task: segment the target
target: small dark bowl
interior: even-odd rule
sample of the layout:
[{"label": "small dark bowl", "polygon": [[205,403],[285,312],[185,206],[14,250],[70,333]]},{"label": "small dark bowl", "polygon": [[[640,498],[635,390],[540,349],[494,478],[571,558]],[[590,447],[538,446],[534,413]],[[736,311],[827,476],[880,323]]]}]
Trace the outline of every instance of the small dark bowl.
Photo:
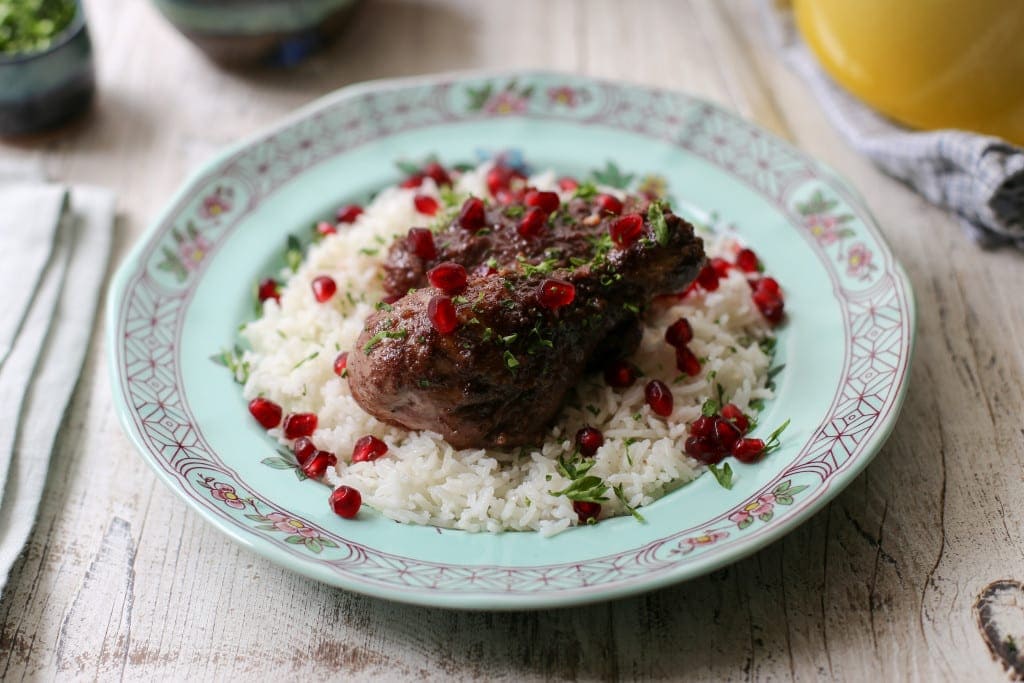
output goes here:
[{"label": "small dark bowl", "polygon": [[82,3],[78,0],[76,16],[67,28],[46,48],[38,51],[6,55],[0,54],[0,136],[15,136],[44,131],[63,124],[86,110],[92,99],[95,87],[92,47],[88,33]]},{"label": "small dark bowl", "polygon": [[176,28],[212,59],[225,64],[245,64],[260,63],[288,66],[296,64],[323,45],[341,29],[358,0],[154,0],[155,5]]}]

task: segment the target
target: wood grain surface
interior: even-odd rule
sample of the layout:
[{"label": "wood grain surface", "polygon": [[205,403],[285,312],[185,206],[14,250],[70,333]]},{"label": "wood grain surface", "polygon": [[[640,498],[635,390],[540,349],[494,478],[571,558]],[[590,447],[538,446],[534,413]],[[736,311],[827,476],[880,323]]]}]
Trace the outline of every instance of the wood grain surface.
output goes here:
[{"label": "wood grain surface", "polygon": [[0,601],[0,676],[4,681],[67,679],[195,680],[474,679],[999,680],[1022,672],[1016,643],[1024,647],[1024,469],[1024,256],[1011,251],[983,252],[969,243],[953,220],[859,158],[836,136],[804,86],[773,54],[755,3],[742,1],[492,0],[367,0],[335,45],[293,71],[225,71],[210,64],[143,0],[86,0],[99,66],[99,100],[89,117],[71,128],[46,138],[0,145],[2,156],[40,161],[54,179],[107,185],[120,194],[116,263],[189,171],[214,152],[334,88],[366,79],[470,68],[545,67],[682,89],[733,108],[840,170],[865,197],[913,282],[920,312],[918,342],[904,414],[877,460],[837,499],[797,531],[747,560],[695,581],[635,598],[582,608],[527,613],[473,614],[395,605],[327,587],[279,568],[234,544],[187,509],[133,452],[113,413],[100,323],[61,436],[36,530]]}]

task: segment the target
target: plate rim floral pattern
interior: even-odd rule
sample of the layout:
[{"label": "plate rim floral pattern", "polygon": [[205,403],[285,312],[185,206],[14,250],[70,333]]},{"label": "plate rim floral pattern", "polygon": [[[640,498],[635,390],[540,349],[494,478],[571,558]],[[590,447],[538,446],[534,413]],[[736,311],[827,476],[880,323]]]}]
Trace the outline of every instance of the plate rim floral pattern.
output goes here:
[{"label": "plate rim floral pattern", "polygon": [[[347,589],[396,600],[427,605],[483,609],[524,609],[611,599],[692,578],[739,559],[776,540],[818,510],[865,467],[892,430],[907,386],[916,315],[909,281],[887,247],[863,201],[836,174],[770,134],[720,108],[687,95],[642,86],[541,71],[448,74],[371,82],[345,88],[301,109],[272,128],[223,152],[188,179],[122,264],[108,293],[109,370],[120,419],[138,450],[165,482],[201,515],[238,542],[294,570]],[[849,346],[859,338],[872,349],[855,387],[840,386],[828,415],[833,421],[820,427],[792,464],[742,505],[700,525],[616,555],[583,561],[533,567],[453,566],[397,556],[347,541],[336,533],[274,507],[245,485],[204,443],[201,426],[193,423],[183,391],[176,397],[181,405],[167,402],[132,369],[141,343],[160,346],[162,338],[177,333],[208,254],[215,250],[245,207],[257,206],[262,178],[241,167],[245,154],[283,138],[292,129],[341,111],[347,103],[385,100],[388,94],[420,89],[442,124],[491,117],[559,118],[572,121],[575,107],[585,108],[622,92],[646,93],[655,108],[666,97],[692,115],[688,130],[693,136],[675,142],[773,199],[812,246],[842,293],[839,305],[857,310],[844,318]],[[687,145],[740,134],[777,157],[742,168],[735,157]],[[657,138],[657,115],[627,129]],[[876,354],[889,354],[891,369],[870,378]],[[181,367],[171,359],[165,384],[182,387]],[[159,313],[150,310],[152,325],[145,326],[145,306],[160,301],[173,302]],[[848,352],[843,382],[853,377],[851,368],[865,359]],[[673,109],[663,116],[665,126],[677,126]],[[585,122],[601,121],[602,111],[589,113]],[[838,415],[853,400],[852,412]],[[359,128],[357,115],[346,124]]]}]

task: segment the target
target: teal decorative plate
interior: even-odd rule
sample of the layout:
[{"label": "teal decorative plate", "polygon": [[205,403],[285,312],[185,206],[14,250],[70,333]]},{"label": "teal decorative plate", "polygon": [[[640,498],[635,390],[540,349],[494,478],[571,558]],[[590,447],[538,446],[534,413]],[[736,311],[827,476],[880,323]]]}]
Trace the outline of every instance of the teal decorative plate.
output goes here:
[{"label": "teal decorative plate", "polygon": [[[277,127],[215,158],[183,186],[119,270],[110,293],[108,328],[112,382],[121,420],[140,453],[168,485],[228,537],[287,568],[336,586],[391,600],[454,608],[503,609],[551,607],[621,597],[695,577],[748,555],[792,530],[851,482],[881,447],[895,423],[907,384],[916,318],[910,286],[859,197],[837,176],[786,143],[723,109],[679,93],[560,74],[520,73],[377,82],[346,88],[303,109]],[[773,426],[791,418],[781,449],[754,466],[735,463],[736,482],[730,491],[705,476],[644,508],[645,524],[623,516],[545,538],[533,533],[479,534],[397,524],[366,508],[355,522],[336,517],[326,504],[327,488],[261,464],[276,447],[250,417],[238,386],[208,359],[235,342],[237,326],[251,316],[251,284],[278,261],[286,235],[401,178],[394,161],[438,154],[443,162],[473,160],[479,151],[516,148],[536,166],[584,178],[594,168],[626,174],[661,176],[677,205],[735,226],[785,288],[790,321],[780,330],[776,361],[786,365],[760,423]]]}]

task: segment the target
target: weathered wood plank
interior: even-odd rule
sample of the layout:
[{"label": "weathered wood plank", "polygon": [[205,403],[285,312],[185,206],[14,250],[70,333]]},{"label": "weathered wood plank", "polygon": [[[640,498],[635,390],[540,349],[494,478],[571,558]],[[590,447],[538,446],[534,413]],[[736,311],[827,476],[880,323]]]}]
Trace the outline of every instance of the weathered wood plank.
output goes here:
[{"label": "weathered wood plank", "polygon": [[998,679],[1005,675],[989,649],[1006,655],[1006,637],[1020,631],[1011,588],[985,589],[992,581],[1024,579],[1024,431],[1024,312],[1008,294],[1024,290],[1024,269],[1017,253],[983,253],[966,243],[954,221],[881,174],[843,145],[802,86],[769,49],[754,3],[591,0],[507,3],[382,1],[365,3],[338,44],[297,71],[250,74],[215,69],[160,19],[149,4],[95,0],[88,5],[100,60],[101,97],[92,118],[40,145],[0,146],[4,155],[40,159],[54,177],[105,184],[118,190],[122,215],[116,247],[121,256],[183,177],[212,152],[331,89],[359,80],[463,68],[547,67],[684,89],[734,108],[840,169],[867,199],[914,283],[920,310],[920,336],[906,408],[889,443],[865,474],[801,529],[749,559],[688,584],[605,605],[527,614],[467,614],[395,605],[331,589],[278,568],[232,544],[184,507],[133,453],[114,418],[99,328],[59,445],[38,526],[0,601],[0,679],[12,680],[64,677],[77,679],[306,678],[504,680],[595,679],[819,680]]}]

